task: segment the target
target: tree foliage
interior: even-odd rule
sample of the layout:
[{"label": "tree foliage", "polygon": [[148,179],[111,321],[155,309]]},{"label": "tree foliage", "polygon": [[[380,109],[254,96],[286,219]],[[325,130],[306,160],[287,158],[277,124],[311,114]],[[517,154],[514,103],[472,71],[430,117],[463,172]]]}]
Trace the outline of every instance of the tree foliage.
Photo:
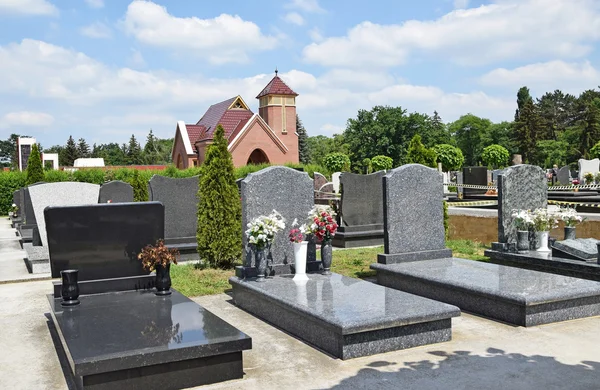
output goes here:
[{"label": "tree foliage", "polygon": [[346,154],[338,152],[331,153],[326,155],[323,161],[324,166],[331,172],[336,172],[349,171],[350,169],[351,163],[349,158]]},{"label": "tree foliage", "polygon": [[471,114],[468,114],[461,117],[456,121],[449,125],[449,132],[455,138],[457,146],[462,150],[465,160],[465,164],[469,166],[475,166],[479,164],[482,149],[487,145],[482,145],[482,139],[489,129],[492,124],[490,120],[488,119],[481,118]]},{"label": "tree foliage", "polygon": [[89,158],[91,155],[90,149],[88,144],[87,143],[84,138],[80,138],[78,141],[77,150],[77,154],[78,158]]},{"label": "tree foliage", "polygon": [[59,155],[59,164],[63,166],[73,166],[75,161],[78,157],[78,152],[76,144],[72,136],[69,136],[66,145],[62,151],[62,155]]},{"label": "tree foliage", "polygon": [[372,168],[372,170],[376,171],[385,170],[389,170],[393,168],[393,159],[387,156],[378,155],[369,160]]},{"label": "tree foliage", "polygon": [[199,200],[198,207],[198,227],[197,234],[198,252],[201,258],[213,267],[230,268],[241,258],[242,251],[241,228],[241,204],[235,179],[233,163],[231,155],[227,149],[228,142],[224,137],[224,131],[221,125],[218,125],[215,131],[213,142],[207,149],[206,158],[203,166],[199,184],[198,196]]},{"label": "tree foliage", "polygon": [[481,156],[482,160],[488,167],[493,168],[502,168],[507,166],[510,158],[510,155],[507,149],[500,145],[491,145],[484,148]]},{"label": "tree foliage", "polygon": [[434,146],[433,150],[435,151],[437,158],[437,162],[442,163],[442,167],[444,171],[452,171],[459,170],[462,166],[464,162],[464,156],[462,152],[459,148],[452,145],[446,144],[440,144]]},{"label": "tree foliage", "polygon": [[33,184],[35,183],[44,181],[44,172],[42,164],[41,155],[37,144],[33,144],[31,150],[28,160],[27,165],[27,176],[26,181],[27,185]]},{"label": "tree foliage", "polygon": [[296,115],[296,132],[298,135],[298,141],[299,159],[300,163],[304,164],[308,164],[310,162],[310,158],[308,146],[308,138],[306,130],[303,125],[298,115]]},{"label": "tree foliage", "polygon": [[128,165],[134,165],[143,164],[142,154],[141,147],[138,141],[136,139],[133,133],[126,148],[125,155],[126,153],[126,160]]},{"label": "tree foliage", "polygon": [[407,156],[407,163],[421,164],[432,168],[436,168],[436,153],[431,149],[426,148],[421,141],[421,136],[418,134],[411,139],[408,149]]}]

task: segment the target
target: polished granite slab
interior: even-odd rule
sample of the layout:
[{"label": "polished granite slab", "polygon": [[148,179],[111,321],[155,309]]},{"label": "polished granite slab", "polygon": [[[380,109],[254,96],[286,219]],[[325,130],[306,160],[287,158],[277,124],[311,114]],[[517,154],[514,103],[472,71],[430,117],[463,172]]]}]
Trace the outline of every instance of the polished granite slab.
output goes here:
[{"label": "polished granite slab", "polygon": [[459,309],[453,306],[380,286],[369,282],[334,274],[330,275],[310,274],[307,284],[295,283],[291,275],[277,276],[260,283],[253,279],[229,278],[233,288],[233,297],[236,305],[335,356],[344,359],[370,355],[444,341],[451,340],[451,318],[461,315]]},{"label": "polished granite slab", "polygon": [[80,296],[81,305],[63,309],[58,298],[48,295],[52,318],[62,343],[72,370],[81,387],[87,389],[109,389],[132,388],[157,389],[180,389],[242,377],[242,350],[251,349],[251,338],[173,289],[172,296],[160,297],[151,292],[129,291],[123,292]]},{"label": "polished granite slab", "polygon": [[600,281],[600,264],[598,264],[597,259],[587,260],[580,260],[570,259],[554,256],[549,252],[538,252],[533,250],[515,253],[502,251],[490,250],[486,250],[484,254],[494,263],[504,265],[557,274],[596,281]]},{"label": "polished granite slab", "polygon": [[578,318],[600,315],[600,283],[581,279],[500,265],[457,258],[445,258],[408,263],[387,265],[373,263],[370,268],[376,270],[379,284],[456,305],[461,309],[522,326],[530,326]]}]

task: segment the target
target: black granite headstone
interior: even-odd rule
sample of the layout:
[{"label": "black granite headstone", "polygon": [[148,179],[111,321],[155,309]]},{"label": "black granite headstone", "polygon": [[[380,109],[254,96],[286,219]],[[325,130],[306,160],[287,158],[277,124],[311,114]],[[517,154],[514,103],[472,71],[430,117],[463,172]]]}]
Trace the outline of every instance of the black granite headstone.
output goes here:
[{"label": "black granite headstone", "polygon": [[164,230],[164,206],[158,202],[100,204],[84,206],[48,207],[44,211],[51,264],[52,277],[59,277],[62,269],[79,269],[79,280],[106,279],[149,274],[142,267],[137,255],[144,246],[155,243],[157,239],[163,238]]},{"label": "black granite headstone", "polygon": [[[487,167],[464,167],[463,170],[463,184],[469,185],[473,185],[488,186],[488,172]],[[464,196],[467,196],[477,194],[484,194],[488,191],[485,189],[478,189],[468,188],[464,187]]]},{"label": "black granite headstone", "polygon": [[100,187],[98,203],[108,203],[110,200],[110,203],[128,203],[134,201],[133,190],[132,186],[128,183],[121,181],[111,181],[104,184]]},{"label": "black granite headstone", "polygon": [[17,215],[20,216],[22,215],[21,204],[21,194],[20,190],[17,190],[13,192],[13,204],[14,204],[20,209],[17,211]]}]

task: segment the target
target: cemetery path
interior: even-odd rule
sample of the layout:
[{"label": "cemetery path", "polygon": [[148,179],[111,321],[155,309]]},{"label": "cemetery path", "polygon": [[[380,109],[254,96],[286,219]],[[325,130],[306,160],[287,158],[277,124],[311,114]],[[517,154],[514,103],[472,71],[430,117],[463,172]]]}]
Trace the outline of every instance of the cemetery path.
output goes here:
[{"label": "cemetery path", "polygon": [[[193,298],[195,301],[253,338],[253,349],[244,353],[244,379],[202,387],[197,389],[366,389],[470,389],[475,388],[498,389],[586,389],[597,388],[600,377],[600,354],[597,348],[600,343],[600,317],[589,318],[528,328],[517,327],[467,314],[453,320],[453,341],[344,361],[329,356],[236,307],[227,294]],[[46,294],[52,290],[51,280],[18,283],[0,284],[0,308],[4,314],[0,319],[0,340],[4,353],[0,354],[0,389],[69,389],[48,326],[46,314],[49,310]]]},{"label": "cemetery path", "polygon": [[10,220],[6,219],[0,219],[0,284],[4,283],[31,280],[47,279],[51,276],[48,274],[30,274],[28,271],[24,261],[26,254],[25,250],[21,249],[16,229],[12,228]]}]

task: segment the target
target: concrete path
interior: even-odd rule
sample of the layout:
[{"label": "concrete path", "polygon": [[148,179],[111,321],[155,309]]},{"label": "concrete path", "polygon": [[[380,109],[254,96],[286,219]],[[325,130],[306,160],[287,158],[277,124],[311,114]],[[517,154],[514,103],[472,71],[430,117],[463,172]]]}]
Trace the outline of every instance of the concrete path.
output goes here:
[{"label": "concrete path", "polygon": [[11,227],[11,221],[7,218],[0,218],[0,284],[5,283],[31,280],[50,279],[50,273],[42,274],[30,274],[27,269],[24,259],[27,253],[20,246],[17,230]]},{"label": "concrete path", "polygon": [[[195,298],[198,303],[246,333],[253,338],[253,349],[244,353],[244,379],[202,387],[202,389],[410,389],[515,389],[572,390],[600,389],[600,317],[584,319],[529,328],[516,327],[466,314],[453,320],[453,340],[449,342],[345,361],[331,357],[234,306],[229,295],[220,295]],[[48,311],[48,303],[45,295],[51,291],[50,280],[0,285],[0,343],[3,352],[0,356],[0,389],[69,389],[63,369],[67,370],[65,362],[59,360],[49,328],[50,323],[45,315]]]}]

